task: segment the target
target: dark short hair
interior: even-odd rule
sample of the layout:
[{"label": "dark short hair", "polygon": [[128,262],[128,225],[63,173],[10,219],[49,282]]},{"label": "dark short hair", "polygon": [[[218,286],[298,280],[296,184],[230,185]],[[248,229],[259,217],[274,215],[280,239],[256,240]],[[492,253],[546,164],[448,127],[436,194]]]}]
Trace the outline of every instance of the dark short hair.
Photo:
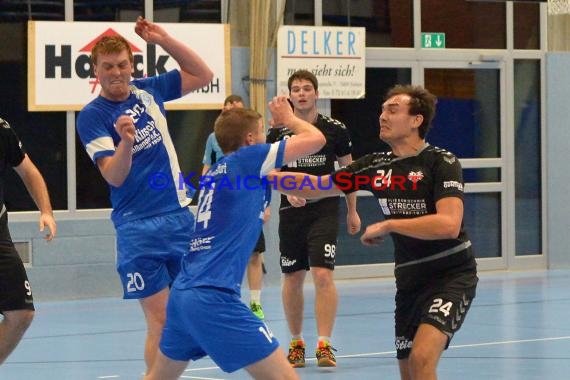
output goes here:
[{"label": "dark short hair", "polygon": [[315,75],[309,71],[307,70],[297,70],[289,77],[288,81],[288,85],[289,93],[291,90],[292,82],[296,80],[307,80],[311,82],[316,92],[318,89],[318,81]]},{"label": "dark short hair", "polygon": [[386,96],[385,100],[398,95],[406,95],[410,97],[409,106],[409,115],[423,115],[423,121],[418,129],[420,138],[425,138],[431,126],[432,121],[435,115],[437,99],[435,95],[428,90],[421,86],[408,84],[409,85],[396,85],[389,90]]},{"label": "dark short hair", "polygon": [[97,59],[99,54],[104,54],[119,53],[125,50],[127,51],[130,63],[133,63],[134,61],[132,50],[128,41],[123,37],[119,35],[112,36],[105,36],[98,40],[91,50],[91,60],[93,64],[97,64]]},{"label": "dark short hair", "polygon": [[225,99],[223,104],[225,105],[229,103],[233,103],[238,102],[244,103],[244,102],[241,96],[234,94],[228,95]]},{"label": "dark short hair", "polygon": [[215,121],[214,130],[216,139],[223,153],[226,154],[238,150],[243,144],[244,140],[248,133],[256,131],[259,125],[260,114],[252,109],[244,108],[235,108],[222,112]]}]

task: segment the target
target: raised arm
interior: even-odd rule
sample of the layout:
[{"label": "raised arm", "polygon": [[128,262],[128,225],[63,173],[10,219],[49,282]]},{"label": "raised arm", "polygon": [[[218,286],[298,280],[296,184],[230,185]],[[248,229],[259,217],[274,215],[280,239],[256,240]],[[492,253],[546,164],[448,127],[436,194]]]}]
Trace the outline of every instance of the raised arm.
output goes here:
[{"label": "raised arm", "polygon": [[179,64],[181,71],[181,80],[182,78],[181,89],[182,95],[186,95],[193,90],[203,87],[209,84],[213,77],[213,72],[196,52],[178,40],[169,35],[162,27],[139,16],[136,22],[135,28],[135,32],[148,43],[156,44],[162,47]]},{"label": "raised arm", "polygon": [[287,140],[284,153],[284,162],[290,162],[318,151],[325,145],[326,140],[323,134],[315,127],[311,124],[295,116],[286,96],[277,96],[268,104],[273,118],[271,122],[273,126],[277,126],[281,125],[286,127],[292,131],[296,136]]},{"label": "raised arm", "polygon": [[24,158],[19,165],[13,168],[21,178],[26,188],[40,211],[39,229],[43,232],[45,227],[47,226],[50,232],[46,234],[45,239],[49,241],[53,239],[57,232],[56,222],[54,220],[52,208],[46,184],[40,172],[26,154]]}]

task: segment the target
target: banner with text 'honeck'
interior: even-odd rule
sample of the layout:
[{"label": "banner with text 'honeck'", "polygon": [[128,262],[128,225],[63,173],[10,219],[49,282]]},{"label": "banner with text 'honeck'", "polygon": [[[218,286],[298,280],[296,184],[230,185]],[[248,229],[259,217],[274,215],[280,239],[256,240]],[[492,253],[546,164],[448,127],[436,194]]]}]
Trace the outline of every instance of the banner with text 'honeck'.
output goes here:
[{"label": "banner with text 'honeck'", "polygon": [[[101,88],[94,74],[90,58],[91,48],[101,37],[111,35],[121,35],[129,42],[134,56],[134,67],[133,78],[150,77],[179,67],[175,60],[158,45],[148,44],[134,32],[134,22],[76,22],[30,21],[28,25],[28,110],[33,111],[78,111],[98,95]],[[210,84],[183,97],[165,104],[166,109],[173,110],[208,109],[220,109],[226,96],[231,92],[231,71],[229,25],[221,24],[163,23],[159,24],[172,36],[189,46],[201,56],[215,74]]]}]

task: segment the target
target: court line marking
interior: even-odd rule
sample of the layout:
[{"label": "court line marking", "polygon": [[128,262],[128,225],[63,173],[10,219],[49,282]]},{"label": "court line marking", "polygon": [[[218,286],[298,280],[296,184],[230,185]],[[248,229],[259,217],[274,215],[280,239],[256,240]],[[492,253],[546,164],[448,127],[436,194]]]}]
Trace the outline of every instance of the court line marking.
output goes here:
[{"label": "court line marking", "polygon": [[[558,337],[539,338],[531,339],[527,339],[513,340],[501,341],[478,343],[458,345],[450,345],[448,349],[461,348],[478,347],[498,345],[502,345],[524,343],[547,341],[566,340],[570,340],[570,336],[562,336]],[[346,355],[335,355],[339,358],[344,358],[357,357],[379,355],[387,355],[396,354],[396,350],[392,351],[388,351],[369,353]],[[315,360],[314,358],[307,360]]]},{"label": "court line marking", "polygon": [[457,345],[453,345],[448,348],[457,348],[476,347],[483,346],[502,345],[506,344],[525,343],[535,342],[548,341],[562,340],[566,340],[570,339],[570,336],[562,336],[558,337],[541,338],[529,339],[523,339],[517,340],[501,341],[482,343],[473,344]]},{"label": "court line marking", "polygon": [[[570,340],[570,336],[561,336],[557,337],[553,337],[529,339],[511,340],[468,344],[458,345],[450,345],[448,349],[454,349],[489,346],[514,344],[563,340]],[[393,355],[397,352],[395,351],[389,351],[366,353],[346,355],[336,355],[337,358],[347,358],[362,357],[380,355]],[[203,371],[208,370],[216,370],[221,368],[215,366],[208,367],[188,368],[183,372]],[[207,380],[225,380],[220,378],[204,377],[197,377],[185,375],[182,375],[181,378]],[[111,376],[100,376],[99,379],[110,378],[116,378],[120,376],[113,375]],[[315,361],[317,358],[307,358],[306,361]]]}]

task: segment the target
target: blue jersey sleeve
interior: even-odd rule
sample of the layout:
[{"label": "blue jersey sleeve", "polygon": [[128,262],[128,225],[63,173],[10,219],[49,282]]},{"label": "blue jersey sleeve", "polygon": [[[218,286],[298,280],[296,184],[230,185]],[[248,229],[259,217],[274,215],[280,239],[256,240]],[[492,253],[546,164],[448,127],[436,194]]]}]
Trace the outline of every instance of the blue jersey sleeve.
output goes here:
[{"label": "blue jersey sleeve", "polygon": [[99,157],[112,156],[115,151],[115,141],[119,141],[119,137],[113,128],[114,122],[110,114],[104,112],[96,100],[86,106],[79,114],[77,121],[77,132],[89,156],[94,163]]},{"label": "blue jersey sleeve", "polygon": [[267,175],[271,171],[277,168],[281,168],[285,163],[283,162],[284,158],[284,151],[286,140],[285,140],[270,144],[264,144],[264,147],[268,148],[265,159],[262,164],[260,171],[260,176],[262,177]]}]

